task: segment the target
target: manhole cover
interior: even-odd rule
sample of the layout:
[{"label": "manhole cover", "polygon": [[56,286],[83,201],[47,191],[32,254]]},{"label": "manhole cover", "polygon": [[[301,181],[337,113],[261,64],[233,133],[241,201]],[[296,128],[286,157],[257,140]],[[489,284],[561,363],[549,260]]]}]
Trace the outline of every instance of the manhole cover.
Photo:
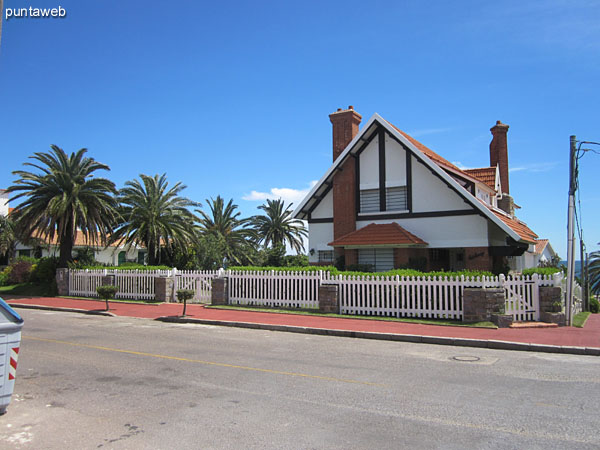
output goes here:
[{"label": "manhole cover", "polygon": [[480,361],[480,358],[475,356],[454,356],[450,358],[453,360],[463,362],[475,362]]}]

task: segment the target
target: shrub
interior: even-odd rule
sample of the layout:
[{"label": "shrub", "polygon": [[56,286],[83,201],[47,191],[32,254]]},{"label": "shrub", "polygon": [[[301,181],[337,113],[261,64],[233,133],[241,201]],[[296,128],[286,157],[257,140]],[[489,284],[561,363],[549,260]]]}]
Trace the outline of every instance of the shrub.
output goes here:
[{"label": "shrub", "polygon": [[184,304],[182,316],[185,316],[186,311],[187,301],[193,298],[195,294],[195,290],[185,289],[181,289],[176,291],[177,296],[178,300]]},{"label": "shrub", "polygon": [[55,279],[56,274],[56,270],[58,263],[58,258],[54,257],[46,257],[40,259],[37,264],[32,266],[31,274],[30,278],[32,282],[40,284],[45,284],[50,285]]},{"label": "shrub", "polygon": [[34,265],[31,258],[20,258],[9,266],[10,270],[8,278],[9,284],[15,284],[24,283],[30,281],[31,274],[33,265]]},{"label": "shrub", "polygon": [[556,273],[561,272],[561,269],[554,267],[536,267],[538,268],[534,268],[524,269],[522,272],[523,275],[529,275],[529,276],[534,274],[543,275],[552,275]]},{"label": "shrub", "polygon": [[589,305],[590,311],[591,312],[596,314],[600,312],[600,303],[596,298],[590,297],[589,301]]},{"label": "shrub", "polygon": [[374,272],[374,267],[370,264],[351,264],[353,265],[348,265],[346,268],[347,271],[354,272]]},{"label": "shrub", "polygon": [[9,284],[9,276],[11,269],[9,265],[8,267],[4,268],[0,273],[0,286],[5,286]]},{"label": "shrub", "polygon": [[102,286],[99,286],[95,289],[100,297],[105,300],[106,304],[106,309],[108,312],[109,306],[109,300],[114,297],[116,293],[118,290],[118,286],[110,285],[106,285]]}]

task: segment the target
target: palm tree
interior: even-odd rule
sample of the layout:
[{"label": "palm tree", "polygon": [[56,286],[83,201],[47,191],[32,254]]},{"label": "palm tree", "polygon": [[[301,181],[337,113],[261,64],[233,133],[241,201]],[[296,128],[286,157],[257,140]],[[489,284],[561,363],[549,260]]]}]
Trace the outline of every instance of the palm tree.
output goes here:
[{"label": "palm tree", "polygon": [[39,173],[24,171],[14,171],[13,174],[21,177],[6,192],[19,192],[10,201],[25,198],[22,202],[16,206],[13,212],[19,236],[26,238],[58,238],[60,253],[58,267],[66,267],[68,262],[72,260],[72,251],[77,232],[81,232],[90,244],[105,244],[109,233],[118,216],[114,195],[116,191],[114,183],[105,178],[93,177],[93,173],[99,170],[111,170],[108,166],[84,155],[88,150],[84,148],[68,155],[59,147],[52,145],[49,153],[36,153],[30,158],[36,161],[23,164],[38,169]]},{"label": "palm tree", "polygon": [[10,216],[6,216],[0,215],[0,259],[6,259],[7,263],[13,258],[15,253],[17,240],[15,223]]},{"label": "palm tree", "polygon": [[236,212],[238,206],[234,204],[232,199],[225,205],[223,198],[217,195],[216,199],[205,200],[210,210],[210,215],[201,210],[196,210],[200,214],[199,227],[199,234],[220,243],[222,249],[223,255],[227,260],[236,264],[242,264],[243,261],[251,259],[252,240],[255,236],[253,230],[247,227],[249,224],[249,219],[239,219],[240,211]]},{"label": "palm tree", "polygon": [[176,248],[183,249],[194,241],[194,223],[198,218],[188,208],[199,204],[178,195],[187,187],[179,182],[169,189],[166,174],[151,176],[140,174],[140,180],[127,181],[124,188],[119,191],[118,200],[120,204],[120,215],[122,221],[115,230],[111,242],[125,243],[127,245],[140,244],[148,248],[148,263],[154,266],[160,259],[161,246],[172,252]]},{"label": "palm tree", "polygon": [[286,207],[282,199],[272,200],[267,198],[267,203],[258,207],[266,213],[252,217],[252,224],[257,234],[259,243],[263,243],[265,247],[284,246],[287,242],[297,253],[304,252],[303,238],[307,236],[308,233],[301,220],[292,218],[291,203]]}]

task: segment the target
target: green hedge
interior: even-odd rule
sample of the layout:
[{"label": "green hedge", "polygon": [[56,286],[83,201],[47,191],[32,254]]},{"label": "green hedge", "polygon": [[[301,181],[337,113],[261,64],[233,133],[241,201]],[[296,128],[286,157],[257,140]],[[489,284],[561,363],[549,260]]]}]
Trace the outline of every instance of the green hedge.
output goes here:
[{"label": "green hedge", "polygon": [[469,277],[494,276],[493,273],[485,271],[469,271],[469,270],[454,272],[446,272],[442,271],[430,272],[423,272],[411,269],[397,269],[385,272],[368,272],[346,271],[340,271],[333,266],[319,266],[297,267],[267,267],[245,266],[230,267],[231,270],[242,271],[266,271],[289,272],[310,272],[323,271],[328,272],[332,275],[363,276],[371,277],[378,276],[410,276],[415,277],[417,276],[458,278],[462,276]]},{"label": "green hedge", "polygon": [[561,272],[561,269],[554,267],[538,267],[536,268],[532,268],[523,270],[522,273],[524,275],[531,275],[535,274],[542,275],[552,275],[556,273]]},{"label": "green hedge", "polygon": [[77,270],[122,270],[120,271],[131,270],[149,271],[158,270],[170,270],[173,268],[166,266],[147,266],[139,264],[133,264],[128,263],[118,266],[103,266],[99,265],[78,267]]}]

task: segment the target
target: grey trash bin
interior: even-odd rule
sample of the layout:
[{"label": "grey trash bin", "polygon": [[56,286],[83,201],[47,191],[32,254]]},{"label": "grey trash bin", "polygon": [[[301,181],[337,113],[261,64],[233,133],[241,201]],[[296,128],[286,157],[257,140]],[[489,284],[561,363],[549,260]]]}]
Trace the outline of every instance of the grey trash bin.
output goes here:
[{"label": "grey trash bin", "polygon": [[21,335],[21,331],[23,324],[23,319],[0,297],[0,415],[5,413],[6,409],[10,402],[14,387],[18,357],[20,347]]}]

